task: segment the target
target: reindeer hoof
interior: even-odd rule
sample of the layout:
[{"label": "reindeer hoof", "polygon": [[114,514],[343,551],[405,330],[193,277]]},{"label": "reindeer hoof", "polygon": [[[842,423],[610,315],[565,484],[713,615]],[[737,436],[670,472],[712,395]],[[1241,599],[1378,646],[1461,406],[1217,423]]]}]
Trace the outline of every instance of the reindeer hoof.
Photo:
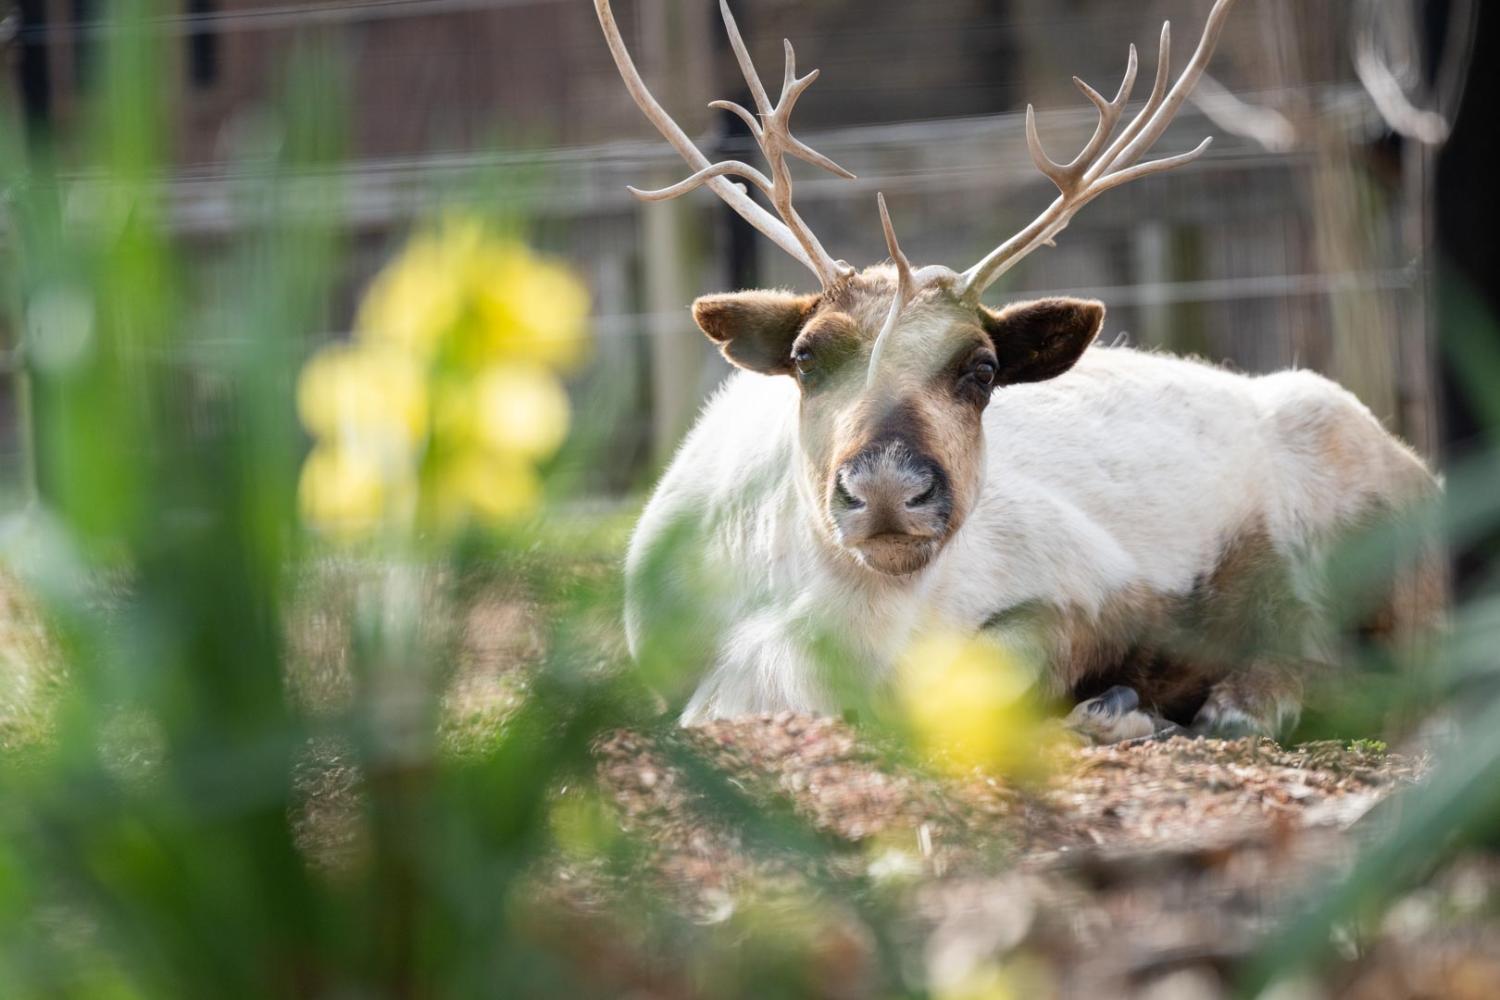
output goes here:
[{"label": "reindeer hoof", "polygon": [[1250,737],[1274,737],[1277,727],[1223,694],[1217,692],[1203,706],[1194,718],[1190,726],[1191,733],[1197,736],[1229,740],[1235,740]]},{"label": "reindeer hoof", "polygon": [[1192,723],[1189,730],[1190,734],[1196,737],[1235,740],[1251,737],[1271,736],[1270,729],[1258,720],[1235,710],[1225,712],[1199,713]]},{"label": "reindeer hoof", "polygon": [[1133,688],[1122,685],[1115,685],[1097,697],[1086,702],[1078,707],[1086,709],[1092,715],[1104,717],[1113,717],[1136,710],[1139,706],[1139,697]]},{"label": "reindeer hoof", "polygon": [[1118,684],[1098,696],[1078,704],[1064,721],[1068,727],[1096,744],[1111,744],[1151,735],[1157,730],[1156,719],[1139,709],[1139,698],[1134,689]]}]

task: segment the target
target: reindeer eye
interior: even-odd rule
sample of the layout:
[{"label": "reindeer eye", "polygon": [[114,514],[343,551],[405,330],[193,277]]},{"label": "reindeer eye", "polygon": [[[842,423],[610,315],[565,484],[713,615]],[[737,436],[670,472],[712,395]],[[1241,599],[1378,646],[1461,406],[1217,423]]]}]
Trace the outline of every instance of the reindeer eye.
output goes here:
[{"label": "reindeer eye", "polygon": [[816,359],[811,349],[804,347],[795,349],[792,355],[792,360],[799,376],[806,377],[814,372]]},{"label": "reindeer eye", "polygon": [[996,365],[989,361],[981,361],[972,368],[969,374],[981,385],[987,387],[993,385],[996,375]]}]

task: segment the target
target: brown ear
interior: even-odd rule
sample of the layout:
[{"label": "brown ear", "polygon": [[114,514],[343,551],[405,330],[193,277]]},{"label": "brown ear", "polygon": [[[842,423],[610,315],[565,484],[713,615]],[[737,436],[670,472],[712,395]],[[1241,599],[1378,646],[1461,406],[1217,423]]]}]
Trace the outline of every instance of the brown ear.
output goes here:
[{"label": "brown ear", "polygon": [[1100,331],[1105,313],[1105,306],[1097,301],[1062,298],[1052,298],[1013,304],[997,312],[981,306],[982,322],[993,343],[998,358],[997,385],[1042,381],[1058,376],[1071,368]]},{"label": "brown ear", "polygon": [[739,367],[766,374],[790,374],[793,370],[790,356],[792,343],[818,303],[818,296],[769,291],[746,291],[701,297],[694,302],[692,309],[695,322],[711,340],[718,344],[726,359]]}]

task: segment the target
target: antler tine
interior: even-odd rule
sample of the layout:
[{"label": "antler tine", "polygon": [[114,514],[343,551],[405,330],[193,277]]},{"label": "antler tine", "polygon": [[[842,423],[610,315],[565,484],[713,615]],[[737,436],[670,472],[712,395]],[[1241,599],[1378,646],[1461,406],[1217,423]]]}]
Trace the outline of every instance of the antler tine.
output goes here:
[{"label": "antler tine", "polygon": [[855,179],[856,175],[844,168],[828,157],[816,151],[792,135],[785,125],[795,104],[819,77],[821,71],[814,69],[799,79],[795,73],[795,54],[791,41],[784,39],[785,69],[782,91],[775,112],[776,117],[784,124],[784,133],[781,137],[784,152],[808,163],[817,166],[845,179]]},{"label": "antler tine", "polygon": [[1046,156],[1037,134],[1034,109],[1028,107],[1026,126],[1027,143],[1037,168],[1059,188],[1059,195],[1040,216],[961,275],[956,286],[962,300],[976,304],[985,289],[1014,264],[1042,245],[1048,245],[1067,225],[1075,213],[1099,195],[1134,180],[1181,166],[1199,157],[1212,141],[1207,139],[1189,152],[1141,164],[1136,162],[1159,139],[1205,70],[1235,0],[1216,0],[1207,18],[1200,43],[1176,84],[1166,87],[1170,71],[1170,24],[1163,26],[1155,86],[1144,108],[1112,143],[1109,138],[1120,118],[1137,71],[1137,55],[1132,45],[1125,80],[1114,101],[1108,101],[1079,79],[1074,81],[1099,111],[1099,125],[1081,154],[1064,166]]},{"label": "antler tine", "polygon": [[816,69],[799,79],[796,75],[795,52],[789,40],[784,40],[785,64],[782,90],[776,105],[772,106],[726,0],[720,0],[720,11],[733,51],[762,119],[758,129],[752,130],[771,169],[770,188],[765,192],[806,253],[815,263],[814,269],[825,287],[852,271],[848,266],[832,259],[823,249],[792,203],[793,182],[784,159],[789,155],[827,170],[843,178],[852,179],[855,175],[793,136],[790,130],[790,115],[798,99],[819,76]]},{"label": "antler tine", "polygon": [[1030,154],[1037,169],[1051,180],[1062,191],[1067,192],[1070,186],[1067,176],[1067,167],[1054,161],[1045,153],[1037,131],[1034,106],[1028,103],[1025,121],[1026,138]]},{"label": "antler tine", "polygon": [[[625,45],[608,0],[595,0],[596,13],[610,51],[630,95],[645,116],[694,170],[699,172],[711,166],[710,162],[656,100],[644,83]],[[818,267],[788,226],[754,201],[743,187],[722,176],[706,178],[704,183],[748,222],[783,250],[808,267],[821,274]]]},{"label": "antler tine", "polygon": [[902,311],[916,293],[917,284],[909,260],[900,248],[883,193],[877,193],[877,199],[882,226],[889,254],[897,272],[897,287],[886,319],[872,346],[871,355],[867,370],[867,380],[872,380],[880,369],[879,360]]},{"label": "antler tine", "polygon": [[769,117],[773,111],[768,95],[761,81],[726,0],[720,0],[720,12],[734,55],[748,86],[757,109],[762,117]]},{"label": "antler tine", "polygon": [[898,290],[897,301],[904,305],[911,297],[914,290],[913,273],[909,260],[900,248],[883,193],[877,193],[877,201],[884,234],[889,254],[898,272]]},{"label": "antler tine", "polygon": [[784,38],[785,72],[782,91],[778,103],[778,111],[788,115],[800,98],[820,76],[820,70],[816,69],[810,70],[808,74],[800,78],[795,76],[795,53],[791,41]]},{"label": "antler tine", "polygon": [[844,179],[856,179],[856,175],[829,158],[813,149],[794,137],[787,135],[783,140],[785,153],[805,162],[822,168]]},{"label": "antler tine", "polygon": [[1145,176],[1165,172],[1176,167],[1188,164],[1203,154],[1214,142],[1213,136],[1204,138],[1196,147],[1186,152],[1142,163],[1107,174],[1094,185],[1090,191],[1089,200],[1108,191]]},{"label": "antler tine", "polygon": [[1079,77],[1074,77],[1073,82],[1096,107],[1099,114],[1099,121],[1094,134],[1084,149],[1075,159],[1074,165],[1092,165],[1112,135],[1133,92],[1138,72],[1138,54],[1135,44],[1130,44],[1128,51],[1127,68],[1115,98],[1107,101],[1095,90]]},{"label": "antler tine", "polygon": [[1086,179],[1091,180],[1110,167],[1119,157],[1122,150],[1134,140],[1166,97],[1170,80],[1171,21],[1164,21],[1159,41],[1156,76],[1152,92],[1143,108],[1086,174]]},{"label": "antler tine", "polygon": [[[1205,70],[1214,50],[1234,0],[1217,0],[1206,21],[1204,31],[1197,48],[1175,84],[1155,109],[1140,116],[1145,122],[1139,133],[1121,150],[1117,163],[1125,167],[1130,166],[1153,145],[1165,131]],[[1166,63],[1168,53],[1164,51],[1161,62]]]},{"label": "antler tine", "polygon": [[1134,44],[1129,47],[1127,68],[1116,97],[1109,101],[1079,77],[1073,77],[1073,82],[1098,111],[1098,120],[1094,133],[1084,148],[1072,161],[1064,165],[1051,160],[1043,149],[1037,132],[1034,107],[1028,104],[1026,119],[1026,137],[1033,160],[1038,169],[1052,180],[1062,193],[1068,194],[1074,191],[1109,140],[1133,89],[1138,69],[1138,57]]},{"label": "antler tine", "polygon": [[797,81],[796,72],[795,54],[793,46],[789,39],[783,39],[784,53],[784,75],[781,95],[778,103],[785,104],[788,100],[794,86],[803,82],[801,89],[790,98],[793,102],[818,75],[817,70],[811,71],[805,81]]},{"label": "antler tine", "polygon": [[[732,49],[748,86],[758,115],[736,102],[716,100],[708,106],[730,112],[745,122],[770,166],[770,177],[737,159],[712,164],[649,93],[625,47],[608,0],[595,0],[596,12],[615,62],[634,101],[695,171],[686,180],[651,192],[629,187],[633,195],[648,202],[672,199],[706,186],[788,253],[814,271],[825,290],[854,270],[827,253],[791,203],[793,183],[786,164],[786,156],[792,156],[849,179],[855,176],[790,133],[789,116],[795,103],[817,77],[816,70],[799,79],[795,72],[795,58],[790,42],[785,43],[786,66],[780,100],[773,107],[726,1],[720,0],[720,11]],[[731,175],[747,179],[771,201],[779,220],[749,198],[745,186],[728,180]]]},{"label": "antler tine", "polygon": [[773,183],[756,169],[740,161],[724,161],[709,166],[678,183],[665,188],[653,190],[643,190],[627,185],[627,190],[636,198],[643,201],[662,201],[672,199],[695,190],[715,178],[728,175],[740,176],[754,183],[768,198],[774,195]]},{"label": "antler tine", "polygon": [[762,129],[758,120],[752,112],[737,103],[726,100],[717,100],[709,102],[708,107],[715,109],[727,111],[736,115],[747,125],[753,137],[759,141],[762,135]]}]

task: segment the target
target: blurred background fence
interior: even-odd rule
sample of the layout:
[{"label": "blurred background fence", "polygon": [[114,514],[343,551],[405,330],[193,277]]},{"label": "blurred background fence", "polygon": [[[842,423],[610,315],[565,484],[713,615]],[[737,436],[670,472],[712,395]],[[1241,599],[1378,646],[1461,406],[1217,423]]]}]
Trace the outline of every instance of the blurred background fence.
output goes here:
[{"label": "blurred background fence", "polygon": [[[411,223],[460,190],[525,211],[539,244],[580,266],[596,292],[598,357],[573,390],[612,436],[606,460],[590,471],[589,493],[604,499],[627,495],[647,481],[727,368],[692,325],[686,306],[696,294],[734,287],[805,284],[806,277],[708,194],[657,206],[634,203],[624,185],[657,186],[684,176],[683,166],[629,102],[585,0],[360,0],[271,4],[261,0],[183,0],[181,11],[153,22],[173,42],[178,166],[161,188],[173,227],[203,262],[228,252],[245,162],[234,150],[264,123],[258,114],[294,42],[313,35],[347,54],[353,119],[341,186],[353,252],[327,336],[347,330],[357,293]],[[1047,251],[1027,260],[990,299],[1058,292],[1097,296],[1111,307],[1104,338],[1195,353],[1254,372],[1298,364],[1332,373],[1425,453],[1438,451],[1440,394],[1429,278],[1435,147],[1401,139],[1356,69],[1361,45],[1415,99],[1451,116],[1477,2],[1411,4],[1346,0],[1242,0],[1211,69],[1214,78],[1159,147],[1176,152],[1209,132],[1219,137],[1207,156],[1168,177],[1129,187],[1095,204]],[[1053,196],[1025,153],[1024,106],[1036,103],[1043,137],[1056,157],[1088,136],[1093,112],[1068,82],[1074,73],[1108,92],[1120,78],[1129,41],[1140,45],[1146,91],[1161,20],[1176,22],[1180,67],[1209,0],[739,0],[734,9],[763,73],[776,74],[782,36],[795,40],[801,65],[824,73],[798,112],[803,137],[860,175],[854,182],[810,176],[798,182],[799,208],[834,254],[861,266],[884,257],[874,193],[884,190],[913,260],[965,266],[1032,218]],[[705,108],[711,98],[743,99],[743,85],[709,0],[634,0],[617,5],[626,36],[656,94],[713,157],[754,153],[737,119]],[[102,0],[1,0],[4,74],[29,126],[65,138],[91,85],[104,22]],[[6,390],[0,456],[4,483],[25,490],[24,394],[14,392],[15,351],[3,355]]]}]

